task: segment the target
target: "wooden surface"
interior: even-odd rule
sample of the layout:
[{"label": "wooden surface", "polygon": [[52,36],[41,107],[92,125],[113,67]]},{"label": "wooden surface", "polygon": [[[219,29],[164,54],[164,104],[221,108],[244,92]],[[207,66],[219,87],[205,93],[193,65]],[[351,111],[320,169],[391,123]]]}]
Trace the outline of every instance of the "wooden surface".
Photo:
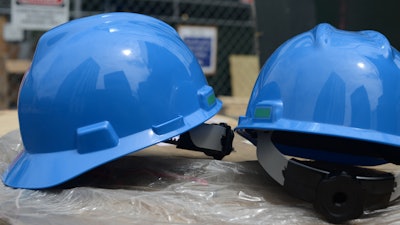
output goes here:
[{"label": "wooden surface", "polygon": [[249,99],[248,97],[240,97],[222,96],[218,96],[219,99],[223,102],[223,106],[221,111],[219,112],[222,114],[233,118],[237,120],[240,116],[242,116],[246,114],[247,106]]}]

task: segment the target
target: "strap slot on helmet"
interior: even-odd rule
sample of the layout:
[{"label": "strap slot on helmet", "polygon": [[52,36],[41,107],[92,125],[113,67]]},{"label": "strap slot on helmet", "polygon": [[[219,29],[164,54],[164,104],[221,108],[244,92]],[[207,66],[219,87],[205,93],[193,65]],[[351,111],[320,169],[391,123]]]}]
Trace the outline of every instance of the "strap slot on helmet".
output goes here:
[{"label": "strap slot on helmet", "polygon": [[[272,135],[272,141],[275,145],[283,154],[318,160],[332,161],[334,162],[336,157],[341,164],[346,164],[349,160],[348,164],[354,164],[356,158],[360,158],[360,160],[364,165],[383,164],[387,162],[398,164],[400,164],[399,157],[400,159],[400,152],[398,147],[369,141],[325,135],[307,133],[282,131],[274,131]],[[303,155],[296,155],[296,152],[301,152]],[[329,160],[323,158],[325,155]],[[321,154],[321,152],[325,152],[326,154]]]}]

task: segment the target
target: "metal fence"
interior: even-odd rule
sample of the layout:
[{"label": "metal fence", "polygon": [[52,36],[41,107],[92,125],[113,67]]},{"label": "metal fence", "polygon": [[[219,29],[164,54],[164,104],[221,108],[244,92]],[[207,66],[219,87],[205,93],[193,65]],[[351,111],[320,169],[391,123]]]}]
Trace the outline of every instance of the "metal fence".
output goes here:
[{"label": "metal fence", "polygon": [[[208,82],[214,89],[217,95],[232,95],[232,69],[229,62],[232,55],[255,55],[257,50],[255,39],[255,24],[254,5],[253,1],[235,0],[70,0],[70,19],[75,19],[81,17],[107,12],[122,11],[139,13],[151,16],[160,19],[176,28],[179,25],[200,25],[213,26],[217,27],[218,34],[217,43],[217,57],[216,72],[212,75],[207,76]],[[254,78],[246,79],[246,73],[239,81],[234,81],[240,83],[236,89],[240,89],[241,84],[245,90],[251,88],[254,83]],[[0,0],[0,15],[10,16],[10,0]],[[26,38],[35,39],[40,36],[41,32],[30,32]],[[244,62],[240,67],[244,67],[248,64]],[[254,64],[250,70],[254,70]],[[245,72],[247,68],[242,68]]]}]

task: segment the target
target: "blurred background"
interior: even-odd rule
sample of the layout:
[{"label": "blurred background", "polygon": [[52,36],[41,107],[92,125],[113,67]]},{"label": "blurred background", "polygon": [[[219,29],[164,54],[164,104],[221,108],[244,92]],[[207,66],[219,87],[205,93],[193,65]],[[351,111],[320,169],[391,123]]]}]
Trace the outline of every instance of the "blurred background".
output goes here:
[{"label": "blurred background", "polygon": [[177,29],[182,37],[198,58],[206,74],[209,83],[214,89],[217,96],[225,102],[224,113],[234,117],[245,113],[245,107],[261,66],[273,51],[286,40],[295,35],[308,30],[322,22],[327,22],[340,29],[353,30],[361,30],[370,29],[379,31],[385,35],[394,47],[400,48],[400,28],[398,22],[400,18],[400,1],[395,0],[237,0],[53,0],[0,0],[0,109],[16,108],[17,104],[18,87],[24,73],[29,66],[38,40],[45,31],[58,24],[71,20],[100,13],[120,11],[140,13],[160,19]]}]

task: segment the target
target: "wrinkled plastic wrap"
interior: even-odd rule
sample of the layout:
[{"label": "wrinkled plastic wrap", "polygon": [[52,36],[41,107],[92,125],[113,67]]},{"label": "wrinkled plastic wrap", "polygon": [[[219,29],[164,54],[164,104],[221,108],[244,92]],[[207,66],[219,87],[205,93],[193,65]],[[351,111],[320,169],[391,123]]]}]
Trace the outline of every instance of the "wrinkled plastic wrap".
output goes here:
[{"label": "wrinkled plastic wrap", "polygon": [[[0,184],[0,224],[54,224],[63,225],[94,224],[98,225],[105,224],[243,224],[325,224],[324,220],[315,213],[311,204],[297,199],[290,196],[266,174],[256,161],[236,162],[218,161],[209,159],[177,157],[153,156],[142,156],[130,155],[97,168],[65,184],[64,186],[46,190],[33,190],[13,189]],[[0,171],[2,174],[8,165],[22,148],[19,131],[14,131],[0,138]],[[386,209],[369,213],[361,218],[350,222],[350,224],[391,224],[400,223],[400,202]]]}]

